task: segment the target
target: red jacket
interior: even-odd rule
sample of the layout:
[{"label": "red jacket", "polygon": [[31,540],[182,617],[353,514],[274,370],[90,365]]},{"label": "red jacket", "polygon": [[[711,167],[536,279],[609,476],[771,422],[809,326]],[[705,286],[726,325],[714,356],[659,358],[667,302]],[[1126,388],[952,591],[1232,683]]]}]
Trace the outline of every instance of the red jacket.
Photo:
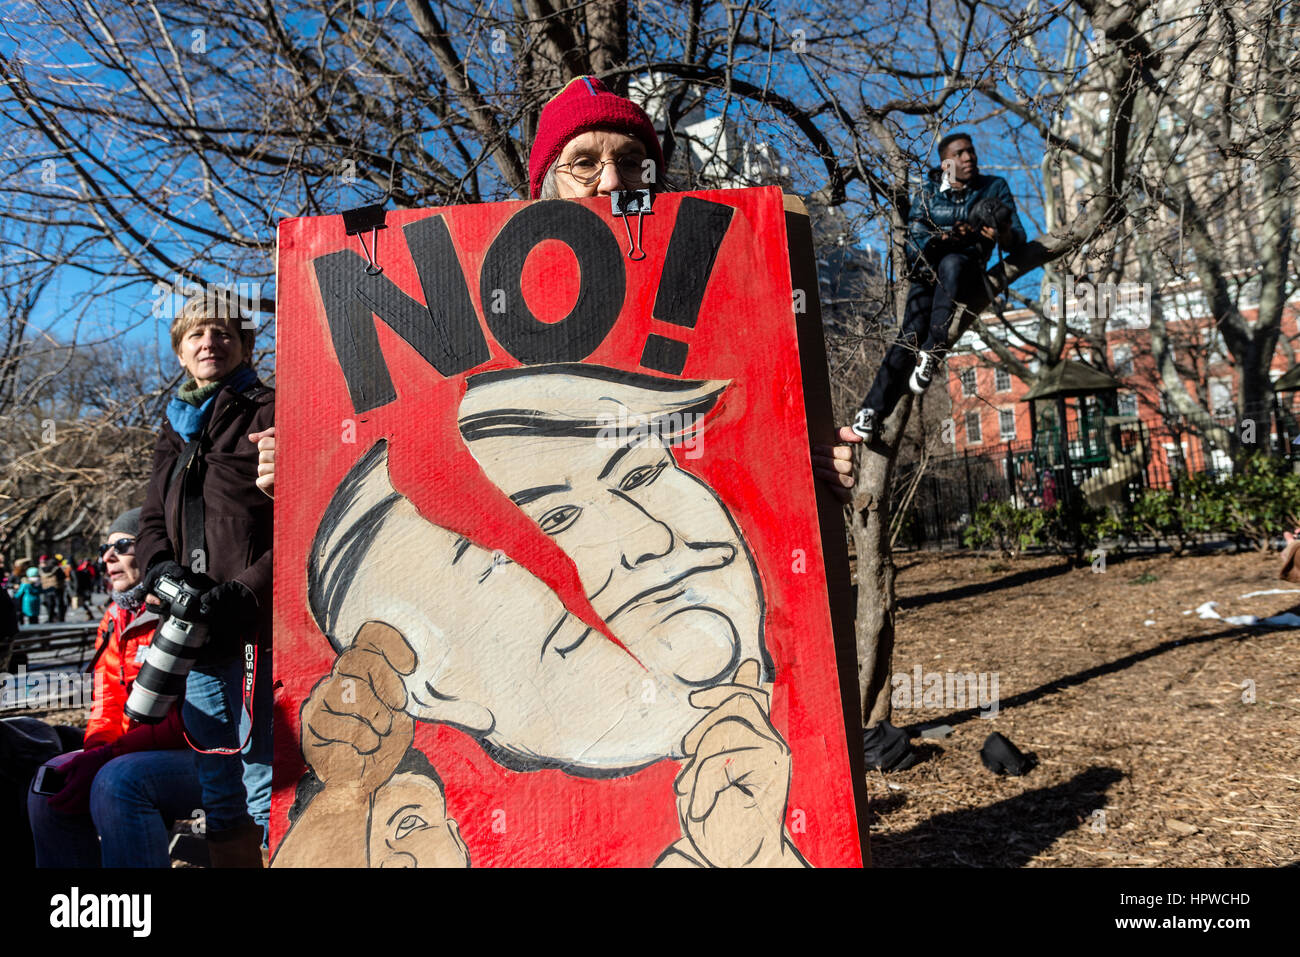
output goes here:
[{"label": "red jacket", "polygon": [[93,664],[93,702],[83,747],[87,749],[111,743],[118,754],[185,747],[179,704],[158,725],[138,725],[125,715],[124,709],[131,687],[141,667],[159,621],[158,615],[146,610],[133,614],[111,601],[98,627]]}]

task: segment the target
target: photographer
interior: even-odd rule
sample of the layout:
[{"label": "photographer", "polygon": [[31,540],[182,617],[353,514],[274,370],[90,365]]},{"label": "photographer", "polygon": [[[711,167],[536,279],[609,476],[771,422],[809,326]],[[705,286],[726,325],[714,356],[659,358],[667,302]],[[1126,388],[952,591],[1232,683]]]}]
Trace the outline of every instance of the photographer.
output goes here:
[{"label": "photographer", "polygon": [[[186,679],[182,716],[195,752],[193,756],[202,792],[210,857],[214,867],[260,867],[270,804],[271,770],[271,722],[270,667],[272,556],[272,502],[256,488],[258,449],[249,435],[271,427],[274,417],[274,392],[260,382],[250,365],[255,331],[240,324],[241,306],[233,297],[190,298],[171,327],[171,342],[181,365],[190,376],[167,407],[167,418],[158,437],[137,550],[148,592],[155,596],[162,576],[202,590],[200,616],[210,634]],[[256,666],[251,730],[244,709],[245,650]]]},{"label": "photographer", "polygon": [[81,752],[56,762],[61,785],[41,791],[30,789],[26,803],[39,867],[169,867],[169,827],[174,820],[189,817],[202,801],[193,763],[184,741],[179,709],[174,707],[158,725],[138,725],[128,719],[123,709],[158,624],[158,617],[145,607],[135,549],[141,509],[135,508],[115,519],[102,547],[114,596],[98,627],[93,662],[93,702]]},{"label": "photographer", "polygon": [[985,265],[997,244],[1007,253],[1023,247],[1027,238],[1005,179],[979,174],[975,149],[969,134],[957,132],[944,136],[937,145],[941,168],[933,170],[911,201],[905,249],[911,279],[902,330],[886,355],[852,428],[869,443],[882,422],[892,412],[906,385],[918,396],[928,387],[947,348],[949,326],[960,305],[969,304],[982,290]]}]

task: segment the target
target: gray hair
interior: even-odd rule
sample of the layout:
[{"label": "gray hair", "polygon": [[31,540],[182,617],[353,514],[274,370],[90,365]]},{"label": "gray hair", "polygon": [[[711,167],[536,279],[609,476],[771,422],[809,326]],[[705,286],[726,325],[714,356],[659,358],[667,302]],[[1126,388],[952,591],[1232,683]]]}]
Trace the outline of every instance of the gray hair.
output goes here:
[{"label": "gray hair", "polygon": [[556,174],[558,162],[558,157],[547,170],[540,186],[539,199],[543,200],[558,199],[558,187],[556,181]]}]

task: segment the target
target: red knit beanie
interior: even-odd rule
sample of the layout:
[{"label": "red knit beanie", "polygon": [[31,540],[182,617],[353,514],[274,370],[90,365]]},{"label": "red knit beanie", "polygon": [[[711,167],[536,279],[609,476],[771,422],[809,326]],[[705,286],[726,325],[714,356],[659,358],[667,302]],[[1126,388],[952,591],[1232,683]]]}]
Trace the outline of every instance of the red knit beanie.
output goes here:
[{"label": "red knit beanie", "polygon": [[661,175],[665,164],[658,136],[651,121],[643,109],[631,101],[612,92],[597,77],[583,76],[571,81],[543,107],[536,136],[530,154],[530,176],[531,198],[537,199],[546,173],[569,141],[579,134],[596,129],[625,133],[639,139],[645,147],[648,156],[658,164],[656,175]]}]

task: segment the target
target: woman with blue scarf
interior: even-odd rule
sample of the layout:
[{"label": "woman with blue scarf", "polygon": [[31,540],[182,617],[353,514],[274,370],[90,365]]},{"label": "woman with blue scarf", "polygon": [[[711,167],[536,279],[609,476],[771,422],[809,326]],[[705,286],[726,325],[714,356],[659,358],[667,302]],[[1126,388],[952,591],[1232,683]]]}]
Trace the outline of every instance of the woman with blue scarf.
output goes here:
[{"label": "woman with blue scarf", "polygon": [[[260,382],[250,364],[255,330],[240,322],[239,302],[229,297],[191,298],[171,326],[171,343],[188,378],[171,401],[159,436],[136,549],[147,591],[153,593],[161,576],[188,582],[202,592],[200,615],[210,634],[187,678],[182,714],[201,786],[209,851],[213,866],[261,866],[270,806],[271,774],[271,721],[270,662],[272,573],[272,500],[257,489],[258,440],[274,423],[274,392]],[[246,647],[255,665],[251,729],[245,711],[244,678]]]}]

